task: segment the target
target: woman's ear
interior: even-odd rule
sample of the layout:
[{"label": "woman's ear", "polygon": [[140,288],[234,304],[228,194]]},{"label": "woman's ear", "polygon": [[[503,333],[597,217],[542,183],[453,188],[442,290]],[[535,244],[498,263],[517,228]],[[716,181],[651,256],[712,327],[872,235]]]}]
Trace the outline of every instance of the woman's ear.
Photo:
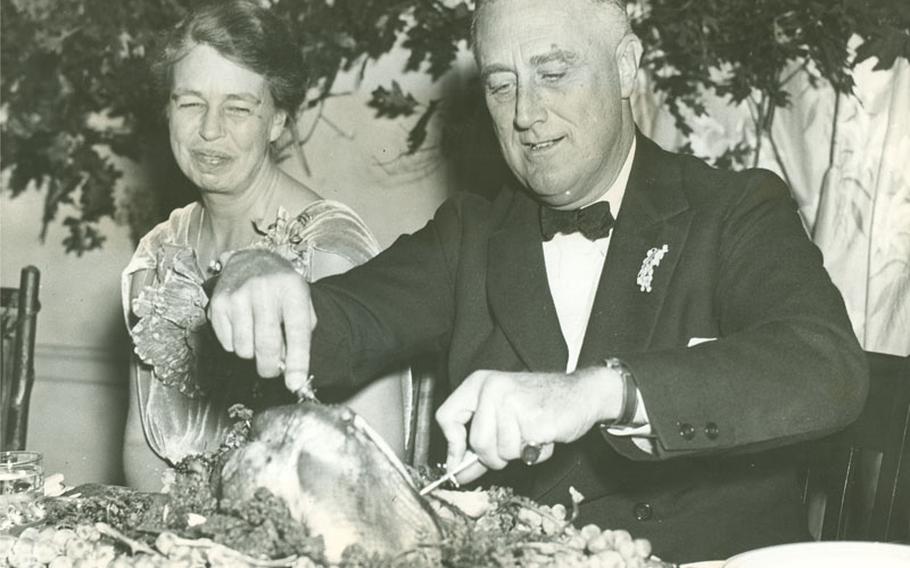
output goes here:
[{"label": "woman's ear", "polygon": [[626,99],[630,98],[635,89],[636,83],[636,78],[643,50],[642,45],[638,37],[633,32],[628,32],[621,39],[616,48],[615,57],[619,74],[622,98]]},{"label": "woman's ear", "polygon": [[276,110],[275,114],[273,118],[269,133],[269,139],[270,143],[273,143],[279,139],[287,123],[287,112],[283,110]]}]

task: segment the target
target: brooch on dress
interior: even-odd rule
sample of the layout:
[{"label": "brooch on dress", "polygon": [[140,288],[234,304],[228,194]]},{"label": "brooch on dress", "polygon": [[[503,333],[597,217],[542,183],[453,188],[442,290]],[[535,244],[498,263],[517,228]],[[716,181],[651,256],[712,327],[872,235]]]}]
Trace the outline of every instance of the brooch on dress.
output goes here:
[{"label": "brooch on dress", "polygon": [[650,293],[652,291],[651,282],[652,284],[654,270],[660,263],[669,250],[668,244],[664,244],[659,248],[656,247],[649,249],[638,273],[636,282],[642,292]]},{"label": "brooch on dress", "polygon": [[266,249],[276,253],[292,264],[295,270],[302,274],[308,273],[308,255],[302,253],[301,245],[304,241],[304,232],[311,219],[305,212],[293,218],[283,207],[279,206],[276,220],[267,226],[261,221],[254,223],[254,229],[262,236],[250,248],[257,248]]}]

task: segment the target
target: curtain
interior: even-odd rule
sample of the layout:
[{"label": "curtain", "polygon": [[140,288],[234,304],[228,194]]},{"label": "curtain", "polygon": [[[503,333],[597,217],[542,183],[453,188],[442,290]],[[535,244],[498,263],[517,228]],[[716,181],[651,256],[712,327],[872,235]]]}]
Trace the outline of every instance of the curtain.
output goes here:
[{"label": "curtain", "polygon": [[[853,74],[856,85],[854,95],[837,95],[824,81],[811,85],[806,71],[795,73],[787,85],[791,96],[791,107],[777,111],[770,136],[755,137],[748,103],[735,105],[706,93],[706,116],[690,116],[686,123],[694,129],[688,140],[694,154],[707,158],[719,157],[725,150],[741,142],[762,146],[757,165],[773,170],[789,181],[807,231],[824,255],[826,267],[843,296],[858,339],[865,350],[905,356],[910,354],[910,62],[899,58],[890,70],[874,70],[875,58],[856,66]],[[638,128],[667,148],[679,148],[686,140],[677,130],[659,95],[653,93],[646,73],[641,76],[638,95],[632,101]]]}]

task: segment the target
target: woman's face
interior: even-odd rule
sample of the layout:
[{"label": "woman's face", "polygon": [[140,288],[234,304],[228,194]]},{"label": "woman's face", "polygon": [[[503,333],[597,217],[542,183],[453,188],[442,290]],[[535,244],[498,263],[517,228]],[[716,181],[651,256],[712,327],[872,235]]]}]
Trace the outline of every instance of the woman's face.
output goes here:
[{"label": "woman's face", "polygon": [[269,144],[280,137],[286,117],[285,113],[276,109],[264,77],[223,57],[212,47],[200,43],[174,66],[173,83],[168,109],[171,148],[181,170],[200,190],[221,193],[233,193],[248,189],[269,159]]}]

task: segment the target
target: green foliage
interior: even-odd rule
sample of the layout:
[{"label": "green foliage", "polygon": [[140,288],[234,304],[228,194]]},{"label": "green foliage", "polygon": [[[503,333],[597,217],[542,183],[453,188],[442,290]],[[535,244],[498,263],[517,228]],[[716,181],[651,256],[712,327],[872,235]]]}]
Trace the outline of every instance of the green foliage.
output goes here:
[{"label": "green foliage", "polygon": [[[637,3],[643,8],[632,24],[646,46],[642,66],[650,70],[655,88],[665,95],[665,104],[675,119],[677,128],[686,136],[691,135],[690,116],[705,115],[704,96],[712,93],[735,104],[748,103],[752,118],[755,147],[741,140],[720,155],[706,157],[720,167],[742,167],[758,164],[763,136],[770,140],[772,149],[786,179],[787,174],[770,133],[776,109],[790,106],[788,82],[799,73],[804,73],[811,85],[818,87],[825,83],[837,93],[850,95],[853,91],[852,67],[870,57],[878,57],[877,69],[889,69],[898,57],[910,58],[910,9],[904,0],[746,0],[731,2],[727,0],[641,0]],[[852,55],[849,43],[854,34],[863,40],[856,54]]]},{"label": "green foliage", "polygon": [[239,501],[223,499],[219,502],[217,511],[206,515],[206,521],[191,531],[202,538],[207,538],[253,557],[264,558],[285,558],[298,555],[320,562],[324,562],[324,547],[323,538],[310,536],[305,526],[294,519],[285,501],[271,493],[268,489],[258,487],[251,498]]},{"label": "green foliage", "polygon": [[878,59],[874,69],[879,70],[891,69],[898,57],[910,59],[910,9],[910,4],[904,0],[849,0],[850,9],[863,15],[858,21],[858,34],[866,40],[857,50],[855,63],[859,63],[874,56]]},{"label": "green foliage", "polygon": [[392,81],[391,90],[381,86],[377,87],[372,93],[372,98],[368,105],[376,110],[376,116],[380,118],[396,118],[400,116],[408,116],[414,113],[420,103],[409,93],[404,93],[400,85],[397,81]]},{"label": "green foliage", "polygon": [[[61,220],[71,234],[63,241],[67,251],[80,252],[100,246],[104,239],[97,229],[98,220],[114,215],[113,188],[121,173],[98,152],[102,145],[121,155],[138,158],[141,150],[136,136],[142,131],[142,122],[150,120],[150,101],[141,79],[145,50],[155,31],[170,22],[176,8],[172,3],[140,2],[113,3],[100,0],[74,2],[58,0],[10,0],[2,3],[0,45],[2,76],[0,91],[6,117],[0,129],[0,167],[12,169],[8,186],[14,197],[33,184],[46,188],[42,235],[62,205],[71,205],[77,213]],[[112,125],[100,128],[98,118],[105,116]]]},{"label": "green foliage", "polygon": [[[3,104],[0,122],[1,168],[10,170],[8,188],[14,198],[33,186],[45,192],[42,236],[50,223],[60,222],[69,232],[63,243],[67,251],[81,254],[104,244],[97,223],[108,216],[129,221],[137,238],[179,201],[189,200],[184,181],[168,157],[160,105],[149,86],[147,59],[159,31],[168,29],[183,15],[191,0],[4,0],[0,9],[0,94]],[[703,94],[709,90],[734,102],[753,101],[757,132],[769,129],[775,110],[789,103],[786,87],[789,70],[801,64],[813,81],[825,80],[840,93],[852,92],[851,65],[877,56],[877,68],[890,68],[898,57],[910,58],[910,6],[903,0],[635,0],[635,29],[646,45],[645,63],[683,131],[688,132],[686,113],[704,114]],[[304,108],[318,107],[331,95],[339,72],[358,71],[399,44],[410,53],[403,71],[424,73],[436,80],[448,71],[468,36],[471,15],[467,3],[454,0],[272,0],[272,9],[292,23],[312,85]],[[424,146],[431,121],[442,120],[444,134],[452,134],[470,153],[473,142],[488,135],[465,132],[467,127],[487,130],[479,96],[422,103],[395,83],[374,90],[369,104],[381,120],[416,116],[406,144],[410,154]],[[120,175],[109,154],[139,160],[163,179],[155,185],[165,190],[152,201],[136,199],[132,207],[117,200],[115,189]],[[854,32],[865,39],[852,60],[846,43]],[[741,146],[724,158],[732,163],[746,161]]]},{"label": "green foliage", "polygon": [[705,111],[701,99],[703,90],[712,89],[719,97],[729,97],[732,102],[739,103],[757,94],[767,108],[786,106],[790,101],[784,86],[784,71],[791,62],[812,60],[818,68],[811,71],[815,76],[827,79],[838,92],[849,92],[852,86],[847,60],[846,44],[855,26],[844,5],[837,2],[808,2],[804,0],[763,0],[748,2],[730,2],[726,0],[701,0],[697,2],[682,2],[671,0],[651,0],[649,9],[635,24],[635,29],[652,49],[646,51],[643,65],[652,70],[656,88],[666,94],[669,109],[677,119],[677,126],[684,134],[692,131],[686,122],[685,111],[690,110],[701,116]]},{"label": "green foliage", "polygon": [[[127,217],[137,238],[180,200],[187,201],[190,195],[158,195],[156,202],[138,204],[138,210],[116,212],[115,187],[121,175],[108,154],[139,160],[155,159],[152,170],[172,170],[160,184],[174,193],[172,186],[185,185],[169,160],[162,160],[162,148],[167,148],[161,108],[152,91],[147,60],[160,31],[173,27],[193,1],[189,0],[5,0],[2,4],[0,39],[2,74],[0,85],[4,118],[0,124],[1,168],[10,170],[8,188],[14,198],[31,187],[46,192],[41,235],[45,234],[49,224],[57,221],[69,230],[63,243],[67,251],[79,254],[103,245],[97,222],[106,217]],[[427,71],[436,78],[449,69],[456,51],[455,42],[466,35],[469,12],[465,4],[451,9],[442,3],[423,0],[272,0],[272,8],[290,22],[302,47],[302,62],[309,71],[314,94],[304,105],[314,108],[331,95],[336,76],[389,52],[403,34],[410,53],[408,68],[417,71],[427,64]],[[395,97],[377,104],[378,115],[394,117]],[[409,115],[416,107],[403,110]]]}]

